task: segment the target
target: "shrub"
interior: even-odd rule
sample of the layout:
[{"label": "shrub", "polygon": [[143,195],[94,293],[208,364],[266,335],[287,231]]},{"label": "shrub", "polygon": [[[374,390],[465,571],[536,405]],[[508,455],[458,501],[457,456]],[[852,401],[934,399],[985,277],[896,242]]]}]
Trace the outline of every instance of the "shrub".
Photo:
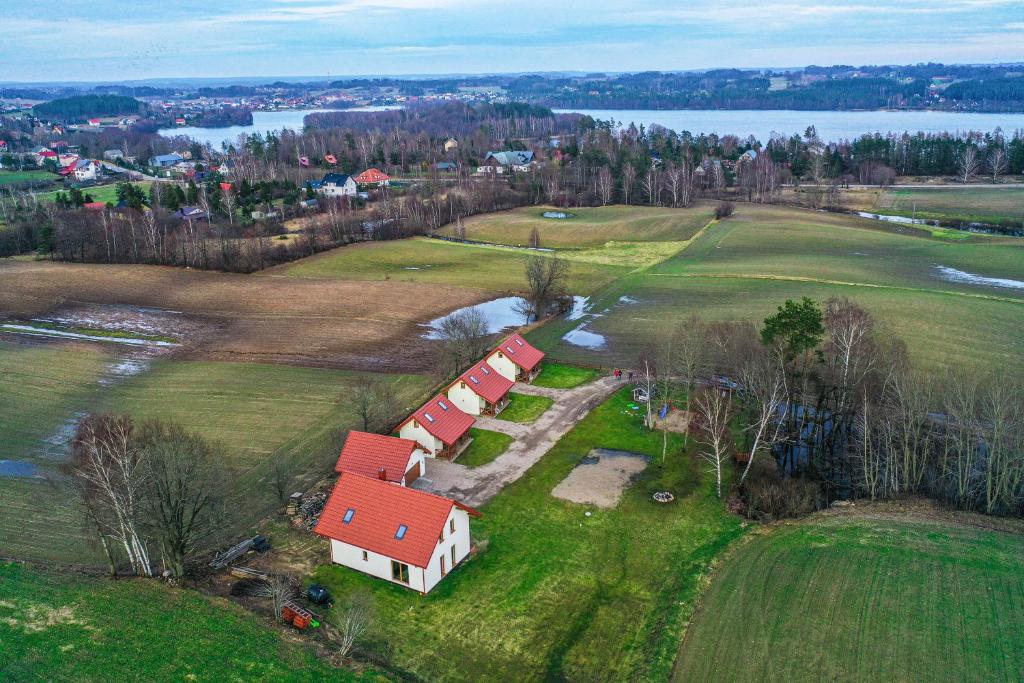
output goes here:
[{"label": "shrub", "polygon": [[721,220],[733,214],[736,206],[731,202],[725,201],[719,203],[715,208],[715,217],[717,220]]},{"label": "shrub", "polygon": [[773,461],[763,458],[755,464],[739,492],[744,504],[745,514],[748,518],[765,521],[804,516],[822,508],[824,499],[820,483],[801,477],[790,477],[781,475]]}]

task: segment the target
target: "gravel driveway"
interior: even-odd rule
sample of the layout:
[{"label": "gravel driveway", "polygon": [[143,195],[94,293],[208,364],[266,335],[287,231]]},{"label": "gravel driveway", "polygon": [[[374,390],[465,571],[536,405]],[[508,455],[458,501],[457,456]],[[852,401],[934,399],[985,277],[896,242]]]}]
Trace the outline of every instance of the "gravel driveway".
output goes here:
[{"label": "gravel driveway", "polygon": [[611,377],[605,377],[569,390],[546,389],[517,383],[511,391],[527,394],[543,395],[554,399],[555,403],[535,422],[529,425],[517,425],[493,419],[478,420],[476,426],[512,434],[516,439],[504,453],[490,463],[472,469],[460,464],[438,459],[428,459],[425,475],[414,484],[416,488],[456,499],[470,506],[480,506],[495,496],[507,485],[517,480],[533,465],[541,459],[553,445],[591,410],[602,402],[615,390],[625,385],[624,379],[618,381]]}]

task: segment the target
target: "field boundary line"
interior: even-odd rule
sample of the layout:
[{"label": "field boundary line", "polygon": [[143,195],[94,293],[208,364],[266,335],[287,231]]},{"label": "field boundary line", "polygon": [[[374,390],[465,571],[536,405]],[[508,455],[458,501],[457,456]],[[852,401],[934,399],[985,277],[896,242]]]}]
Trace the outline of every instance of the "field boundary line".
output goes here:
[{"label": "field boundary line", "polygon": [[663,259],[657,262],[638,267],[630,272],[635,273],[640,273],[648,271],[657,266],[677,256],[685,251],[697,241],[714,225],[720,223],[720,219],[712,218],[695,233],[689,239],[681,241],[679,249],[668,255]]},{"label": "field boundary line", "polygon": [[1009,297],[936,289],[844,281],[802,276],[791,276],[756,274],[714,274],[692,273],[650,273],[657,277],[727,279],[756,280],[767,280],[791,282],[800,282],[901,291],[948,295],[1024,305],[1024,299],[1017,299]]}]

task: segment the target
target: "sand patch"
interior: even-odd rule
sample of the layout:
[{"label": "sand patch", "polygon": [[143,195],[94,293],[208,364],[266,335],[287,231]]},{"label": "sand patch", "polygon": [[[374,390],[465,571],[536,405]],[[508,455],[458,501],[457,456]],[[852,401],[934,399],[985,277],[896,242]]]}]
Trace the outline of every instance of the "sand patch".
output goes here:
[{"label": "sand patch", "polygon": [[604,508],[613,508],[617,505],[622,493],[634,477],[647,467],[647,458],[641,455],[627,452],[602,449],[595,449],[574,468],[567,477],[552,490],[552,496],[577,503],[590,504]]}]

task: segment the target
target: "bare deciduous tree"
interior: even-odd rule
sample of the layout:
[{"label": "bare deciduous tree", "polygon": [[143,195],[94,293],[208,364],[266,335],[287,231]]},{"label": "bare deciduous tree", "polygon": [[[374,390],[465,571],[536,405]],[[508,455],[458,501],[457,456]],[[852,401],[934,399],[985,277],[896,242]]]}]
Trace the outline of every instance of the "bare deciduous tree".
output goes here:
[{"label": "bare deciduous tree", "polygon": [[703,447],[700,456],[711,468],[716,480],[716,492],[718,497],[722,498],[722,471],[728,459],[730,444],[729,426],[732,416],[732,393],[712,387],[700,392],[696,398],[694,405],[700,422],[699,441]]},{"label": "bare deciduous tree", "polygon": [[597,191],[603,205],[607,205],[611,202],[614,192],[614,179],[610,170],[606,167],[601,167],[598,173],[597,180]]},{"label": "bare deciduous tree", "polygon": [[978,172],[980,165],[977,150],[973,145],[967,144],[956,153],[956,164],[959,180],[964,183],[968,183]]},{"label": "bare deciduous tree", "polygon": [[337,665],[341,665],[350,654],[355,645],[371,625],[374,617],[374,609],[372,597],[367,592],[356,592],[344,607],[336,612],[335,622],[324,631],[334,648],[332,658]]},{"label": "bare deciduous tree", "polygon": [[442,359],[441,368],[442,374],[446,376],[460,372],[475,361],[486,352],[490,339],[486,317],[476,308],[469,308],[447,316],[440,321],[436,330],[436,336],[441,343]]},{"label": "bare deciduous tree", "polygon": [[997,182],[1000,175],[1005,172],[1008,166],[1008,160],[1005,149],[1001,145],[997,145],[990,152],[987,159],[987,167],[991,175],[993,182]]},{"label": "bare deciduous tree", "polygon": [[569,266],[569,262],[556,256],[551,257],[537,255],[526,258],[525,271],[527,283],[527,291],[519,311],[529,320],[539,319],[548,313],[556,302],[565,296]]}]

